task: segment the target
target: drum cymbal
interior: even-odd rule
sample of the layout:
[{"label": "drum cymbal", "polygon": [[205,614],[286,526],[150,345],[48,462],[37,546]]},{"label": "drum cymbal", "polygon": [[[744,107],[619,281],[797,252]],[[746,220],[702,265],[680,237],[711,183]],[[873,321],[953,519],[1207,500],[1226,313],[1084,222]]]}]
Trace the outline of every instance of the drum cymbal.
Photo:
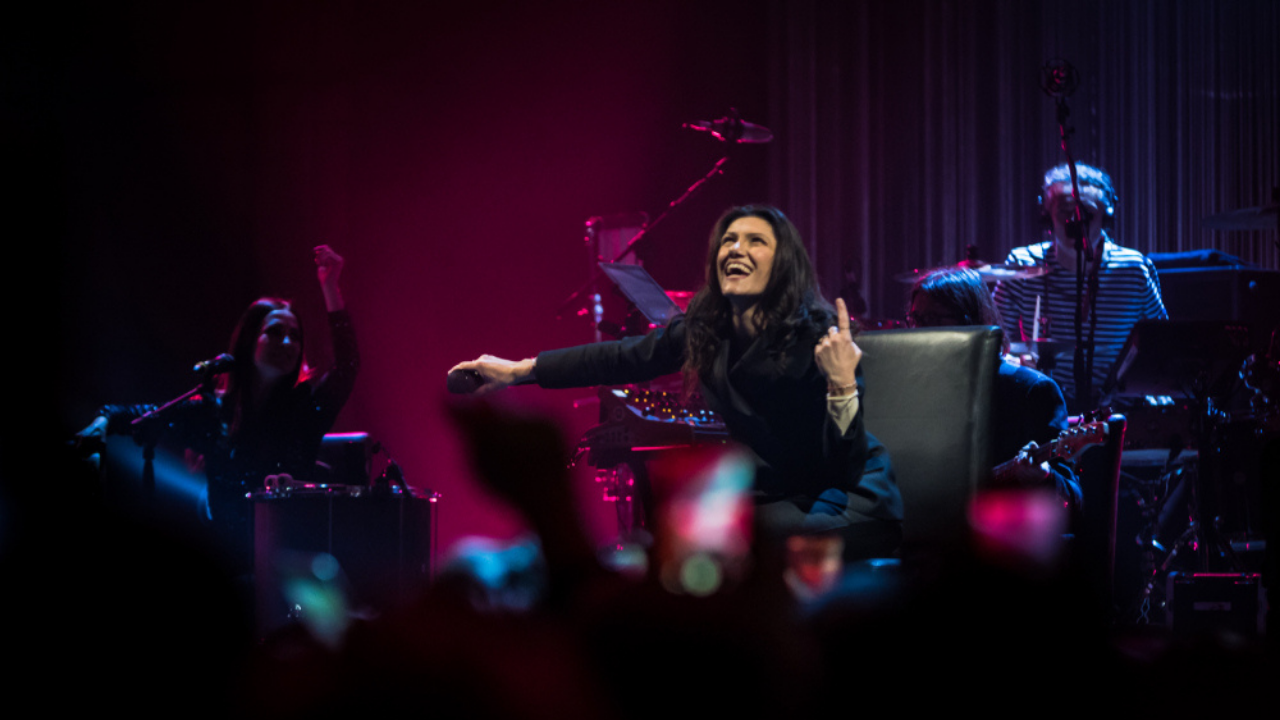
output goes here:
[{"label": "drum cymbal", "polygon": [[[1029,266],[1010,264],[979,264],[968,260],[953,266],[946,267],[969,269],[977,272],[984,282],[992,282],[1033,278],[1047,274],[1052,270],[1047,266],[1041,265]],[[895,275],[894,280],[906,283],[915,283],[938,267],[924,270],[916,269]]]},{"label": "drum cymbal", "polygon": [[1047,339],[1041,339],[1037,341],[1015,342],[1010,342],[1010,352],[1017,355],[1033,354],[1038,355],[1055,355],[1072,349],[1075,345],[1070,342]]},{"label": "drum cymbal", "polygon": [[1219,213],[1203,218],[1202,227],[1213,230],[1260,230],[1277,229],[1280,205],[1274,204],[1239,209]]},{"label": "drum cymbal", "polygon": [[1048,274],[1052,270],[1047,266],[1043,265],[1027,266],[1001,263],[985,265],[981,267],[970,267],[982,277],[985,282],[994,282],[1004,280],[1015,280],[1033,278]]},{"label": "drum cymbal", "polygon": [[771,142],[773,138],[773,134],[770,129],[764,126],[742,120],[735,114],[710,121],[696,121],[682,124],[683,128],[710,133],[715,138],[725,142],[743,144],[759,144]]}]

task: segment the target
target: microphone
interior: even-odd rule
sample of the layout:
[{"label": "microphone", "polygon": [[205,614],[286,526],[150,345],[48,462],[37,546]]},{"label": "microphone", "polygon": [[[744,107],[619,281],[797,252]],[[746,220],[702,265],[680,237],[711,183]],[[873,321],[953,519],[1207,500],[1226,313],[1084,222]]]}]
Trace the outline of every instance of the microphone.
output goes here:
[{"label": "microphone", "polygon": [[476,370],[457,369],[449,372],[447,378],[447,389],[450,394],[474,394],[485,382],[483,376]]},{"label": "microphone", "polygon": [[1068,97],[1075,91],[1079,84],[1079,74],[1075,67],[1065,59],[1055,58],[1050,60],[1042,67],[1040,77],[1040,85],[1043,91],[1050,97],[1055,99]]},{"label": "microphone", "polygon": [[211,359],[196,363],[193,367],[193,372],[214,375],[224,373],[230,371],[235,361],[233,356],[227,353],[223,353]]}]

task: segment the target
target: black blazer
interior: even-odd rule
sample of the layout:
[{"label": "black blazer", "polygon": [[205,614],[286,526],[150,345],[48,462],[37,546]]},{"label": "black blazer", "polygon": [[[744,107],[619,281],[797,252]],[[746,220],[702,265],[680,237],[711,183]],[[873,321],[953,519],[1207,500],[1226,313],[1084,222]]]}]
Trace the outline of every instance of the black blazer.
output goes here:
[{"label": "black blazer", "polygon": [[[1002,360],[994,385],[992,412],[993,463],[999,464],[1014,458],[1023,446],[1032,441],[1042,444],[1054,440],[1068,428],[1067,407],[1062,393],[1055,381],[1040,372]],[[1050,462],[1052,479],[1062,499],[1075,509],[1081,505],[1081,489],[1069,462],[1055,460]]]},{"label": "black blazer", "polygon": [[[901,502],[890,474],[877,472],[864,479],[863,470],[868,457],[868,438],[860,412],[842,434],[827,411],[826,381],[814,360],[813,348],[820,338],[801,337],[774,358],[762,339],[757,339],[731,367],[729,362],[730,342],[723,340],[710,373],[701,378],[701,389],[710,407],[722,417],[732,438],[754,453],[757,463],[756,494],[759,502],[800,495],[812,498],[833,487],[848,493],[852,509],[862,516],[885,520],[901,520]],[[544,352],[537,356],[536,375],[540,387],[558,388],[624,384],[644,381],[678,371],[685,360],[686,338],[683,318],[677,318],[666,328],[657,329],[644,336]]]}]

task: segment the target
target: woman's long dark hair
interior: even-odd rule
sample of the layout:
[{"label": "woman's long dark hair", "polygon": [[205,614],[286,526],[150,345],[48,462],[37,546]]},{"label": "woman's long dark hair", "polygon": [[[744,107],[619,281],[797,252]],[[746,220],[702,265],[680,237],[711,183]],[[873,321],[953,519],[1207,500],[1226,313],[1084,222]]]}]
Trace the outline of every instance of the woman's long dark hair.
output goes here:
[{"label": "woman's long dark hair", "polygon": [[[263,322],[270,313],[279,310],[292,310],[292,306],[287,300],[271,297],[263,297],[253,302],[242,315],[233,333],[229,352],[234,358],[232,369],[221,376],[217,392],[221,399],[222,415],[230,433],[234,435],[242,428],[245,418],[245,409],[255,407],[255,399],[252,395],[258,370],[254,361],[257,342],[262,330]],[[299,352],[298,364],[276,382],[275,388],[291,388],[305,377],[305,364],[303,353]],[[299,342],[302,342],[302,330],[299,324]]]},{"label": "woman's long dark hair", "polygon": [[[963,319],[963,326],[993,326],[1002,327],[1001,317],[991,295],[980,275],[972,269],[943,267],[932,270],[914,284],[910,293],[908,311],[918,295],[922,294],[951,309],[956,316]],[[1003,341],[1003,351],[1008,352],[1010,340],[1006,337]]]},{"label": "woman's long dark hair", "polygon": [[729,300],[722,294],[717,267],[720,242],[730,225],[742,217],[757,217],[769,223],[775,236],[776,246],[770,277],[752,320],[757,335],[765,339],[772,355],[778,356],[801,335],[818,336],[834,323],[835,313],[831,305],[822,297],[808,253],[797,229],[779,209],[765,205],[749,205],[729,209],[717,221],[710,235],[707,257],[705,283],[690,302],[685,318],[687,333],[687,350],[683,371],[686,393],[696,388],[700,379],[708,374],[715,360],[719,343],[732,334],[732,310]]}]

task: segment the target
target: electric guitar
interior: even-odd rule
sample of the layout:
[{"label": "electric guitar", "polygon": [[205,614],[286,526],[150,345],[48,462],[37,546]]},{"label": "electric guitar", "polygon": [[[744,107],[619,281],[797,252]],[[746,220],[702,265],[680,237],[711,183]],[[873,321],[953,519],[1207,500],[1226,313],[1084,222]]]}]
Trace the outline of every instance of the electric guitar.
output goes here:
[{"label": "electric guitar", "polygon": [[[1036,468],[1042,463],[1055,458],[1072,460],[1087,448],[1105,443],[1109,432],[1108,422],[1100,420],[1082,424],[1064,431],[1053,441],[1030,451],[1030,464]],[[1014,458],[1002,463],[993,470],[994,484],[1018,484],[1013,473],[1018,465],[1018,459]]]}]

